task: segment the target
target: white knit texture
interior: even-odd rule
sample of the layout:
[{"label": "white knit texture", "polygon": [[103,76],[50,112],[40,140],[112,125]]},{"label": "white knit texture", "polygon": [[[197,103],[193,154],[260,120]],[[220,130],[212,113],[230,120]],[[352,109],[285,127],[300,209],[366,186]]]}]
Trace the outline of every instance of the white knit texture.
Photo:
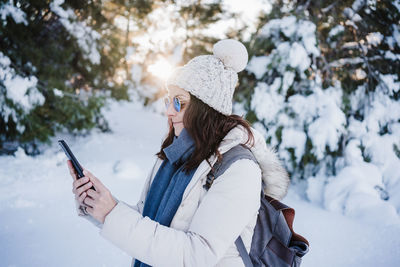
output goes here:
[{"label": "white knit texture", "polygon": [[248,54],[245,46],[241,43],[235,40],[229,39],[225,39],[227,40],[222,40],[213,45],[213,53],[217,58],[221,59],[225,66],[234,69],[234,71],[239,72],[243,70],[246,66],[248,61]]},{"label": "white knit texture", "polygon": [[230,115],[232,112],[232,101],[233,95],[238,79],[237,71],[243,70],[247,63],[248,59],[246,48],[240,42],[233,40],[224,40],[214,44],[214,55],[204,55],[196,57],[191,60],[185,65],[175,70],[168,80],[166,85],[175,85],[187,91],[197,97],[209,106],[225,115]]}]

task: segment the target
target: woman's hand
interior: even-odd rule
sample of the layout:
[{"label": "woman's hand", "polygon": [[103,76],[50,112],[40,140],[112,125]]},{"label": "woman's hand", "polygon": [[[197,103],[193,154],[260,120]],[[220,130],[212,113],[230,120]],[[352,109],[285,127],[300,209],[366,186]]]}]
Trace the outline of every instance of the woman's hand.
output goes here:
[{"label": "woman's hand", "polygon": [[108,189],[91,173],[84,168],[83,174],[91,181],[86,184],[90,184],[90,188],[93,183],[95,190],[91,189],[86,189],[87,197],[84,197],[83,202],[87,208],[87,212],[93,217],[100,222],[104,223],[105,218],[111,210],[115,207],[117,203],[113,197]]},{"label": "woman's hand", "polygon": [[[79,179],[78,179],[75,171],[70,160],[67,161],[70,173],[73,179],[73,187],[72,191],[75,195],[75,199],[76,199],[80,206],[85,207],[85,211],[97,220],[103,224],[106,216],[117,204],[110,192],[95,176],[85,169],[84,168],[83,172],[85,176]],[[95,190],[89,189],[94,186]]]},{"label": "woman's hand", "polygon": [[67,161],[67,162],[71,177],[73,178],[73,185],[72,192],[74,193],[76,201],[78,202],[81,207],[85,207],[85,208],[89,207],[82,201],[86,198],[87,194],[86,191],[94,185],[90,182],[88,177],[83,177],[79,179],[77,178],[77,174],[70,160]]}]

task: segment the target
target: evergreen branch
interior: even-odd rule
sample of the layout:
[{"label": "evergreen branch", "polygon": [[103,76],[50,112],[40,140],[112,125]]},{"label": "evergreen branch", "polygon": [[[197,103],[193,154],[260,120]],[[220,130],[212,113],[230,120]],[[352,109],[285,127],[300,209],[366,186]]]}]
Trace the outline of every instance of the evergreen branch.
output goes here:
[{"label": "evergreen branch", "polygon": [[326,13],[332,9],[337,3],[337,1],[334,2],[328,6],[324,8],[321,9],[322,14],[323,13]]},{"label": "evergreen branch", "polygon": [[383,58],[379,56],[367,57],[363,56],[363,58],[358,57],[356,58],[341,58],[341,59],[330,62],[329,65],[331,67],[343,67],[343,66],[348,64],[353,65],[355,65],[366,62],[365,61],[365,60],[368,61],[377,60]]},{"label": "evergreen branch", "polygon": [[[15,74],[20,75],[20,74],[24,74],[25,75],[21,77],[26,77],[31,76],[30,74],[20,69],[20,67],[10,60],[10,67],[11,67],[15,70]],[[36,86],[38,88],[41,90],[46,92],[49,93],[51,89],[48,88],[45,84],[45,83],[38,79]],[[81,102],[81,100],[78,95],[63,91],[62,90],[63,95],[80,100]]]}]

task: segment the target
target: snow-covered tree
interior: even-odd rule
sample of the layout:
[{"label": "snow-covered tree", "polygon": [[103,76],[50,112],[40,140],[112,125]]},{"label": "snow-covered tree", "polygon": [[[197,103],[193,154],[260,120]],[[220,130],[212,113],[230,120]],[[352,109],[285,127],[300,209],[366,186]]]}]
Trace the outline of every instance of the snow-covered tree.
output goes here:
[{"label": "snow-covered tree", "polygon": [[247,112],[246,116],[258,128],[264,131],[267,141],[275,146],[295,180],[307,179],[307,195],[310,200],[320,203],[329,209],[341,211],[354,215],[361,215],[368,208],[377,207],[378,213],[397,220],[400,209],[400,196],[397,192],[400,188],[400,175],[394,166],[400,166],[400,100],[400,36],[399,32],[400,12],[400,1],[357,1],[275,1],[273,11],[261,20],[260,26],[249,46],[251,59],[237,96]]},{"label": "snow-covered tree", "polygon": [[[157,99],[164,83],[152,72],[151,68],[158,68],[170,69],[185,62],[193,56],[208,52],[217,39],[208,28],[224,18],[228,18],[231,14],[223,11],[221,1],[125,1],[85,1],[53,0],[25,1],[9,0],[0,2],[0,35],[1,59],[0,94],[1,100],[0,133],[0,154],[12,152],[20,145],[29,153],[34,154],[40,152],[36,147],[40,142],[44,142],[58,131],[66,131],[76,133],[84,133],[96,126],[105,131],[108,127],[101,113],[101,108],[108,97],[120,99],[134,98],[145,105]],[[169,61],[169,66],[155,66],[161,62]]]},{"label": "snow-covered tree", "polygon": [[[109,127],[100,112],[106,98],[128,99],[127,85],[121,82],[116,70],[125,55],[123,41],[120,37],[123,33],[114,23],[110,12],[105,12],[109,1],[73,1],[63,0],[43,1],[25,1],[9,0],[0,2],[0,145],[0,153],[12,153],[19,145],[24,147],[27,153],[34,154],[39,153],[38,144],[46,141],[58,131],[66,131],[74,133],[84,133],[95,127],[105,130]],[[143,6],[150,6],[146,1],[141,1],[135,6],[144,16],[149,11]]]},{"label": "snow-covered tree", "polygon": [[[221,1],[124,1],[72,1],[68,0],[36,1],[25,1],[9,0],[0,2],[0,45],[1,49],[0,104],[0,153],[11,153],[21,144],[29,154],[39,153],[38,144],[46,141],[58,131],[66,131],[74,133],[84,133],[95,127],[105,130],[109,129],[107,123],[102,116],[101,109],[108,97],[123,99],[133,98],[145,105],[158,98],[163,82],[153,73],[151,68],[159,68],[169,69],[181,64],[196,55],[210,52],[212,45],[217,39],[209,27],[225,18],[231,18],[231,14],[223,11]],[[153,67],[161,62],[170,64]]]}]

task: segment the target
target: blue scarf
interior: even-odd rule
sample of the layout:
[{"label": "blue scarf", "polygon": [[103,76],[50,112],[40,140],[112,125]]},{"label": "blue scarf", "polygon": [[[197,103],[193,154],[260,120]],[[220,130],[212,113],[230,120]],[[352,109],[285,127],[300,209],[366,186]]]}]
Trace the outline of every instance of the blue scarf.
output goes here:
[{"label": "blue scarf", "polygon": [[[173,143],[163,150],[167,158],[164,160],[155,176],[147,195],[142,215],[148,217],[153,220],[158,222],[162,225],[169,226],[181,202],[183,194],[193,175],[196,169],[192,170],[187,173],[182,169],[194,150],[194,141],[185,129],[183,129],[179,136],[174,139]],[[137,260],[136,259],[134,267],[146,267],[150,266]]]}]

